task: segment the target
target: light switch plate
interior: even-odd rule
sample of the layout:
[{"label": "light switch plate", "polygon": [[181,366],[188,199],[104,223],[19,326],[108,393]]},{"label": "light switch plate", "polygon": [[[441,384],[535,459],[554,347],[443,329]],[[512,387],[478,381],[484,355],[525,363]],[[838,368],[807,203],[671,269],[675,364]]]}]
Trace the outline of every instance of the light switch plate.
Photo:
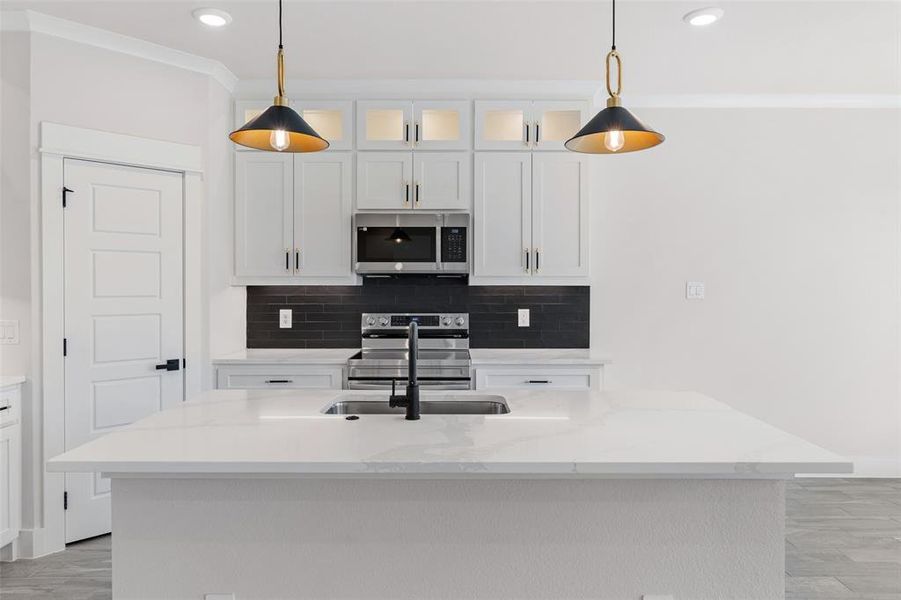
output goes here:
[{"label": "light switch plate", "polygon": [[279,327],[282,329],[288,329],[292,328],[292,309],[279,309]]},{"label": "light switch plate", "polygon": [[705,282],[699,282],[695,281],[693,282],[686,282],[686,299],[705,299]]},{"label": "light switch plate", "polygon": [[530,309],[518,309],[518,327],[530,327]]},{"label": "light switch plate", "polygon": [[19,344],[19,320],[0,320],[0,344]]}]

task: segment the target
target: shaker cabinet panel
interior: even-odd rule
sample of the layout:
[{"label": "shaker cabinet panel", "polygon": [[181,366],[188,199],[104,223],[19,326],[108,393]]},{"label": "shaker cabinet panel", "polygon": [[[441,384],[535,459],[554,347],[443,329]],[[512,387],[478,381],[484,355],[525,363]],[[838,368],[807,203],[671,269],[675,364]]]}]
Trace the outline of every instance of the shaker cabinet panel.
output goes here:
[{"label": "shaker cabinet panel", "polygon": [[357,154],[357,208],[362,210],[373,209],[385,209],[394,210],[411,208],[413,201],[413,156],[410,151],[393,153],[383,152],[361,152]]},{"label": "shaker cabinet panel", "polygon": [[330,276],[349,275],[351,271],[351,241],[352,195],[352,155],[348,152],[301,154],[296,156],[294,170],[294,262],[295,274],[299,276]]},{"label": "shaker cabinet panel", "polygon": [[536,277],[568,277],[589,275],[589,244],[588,160],[585,156],[573,153],[533,154],[532,175],[532,242],[533,254],[532,275]]},{"label": "shaker cabinet panel", "polygon": [[241,276],[260,276],[279,277],[292,275],[291,254],[293,243],[293,154],[257,151],[236,153],[235,225],[236,237],[236,275]]},{"label": "shaker cabinet panel", "polygon": [[532,220],[531,203],[531,154],[514,153],[477,153],[475,157],[475,179],[473,219],[474,227],[474,275],[485,277],[528,277],[530,269],[530,248]]},{"label": "shaker cabinet panel", "polygon": [[444,153],[432,152],[430,153],[417,153],[414,157],[414,178],[413,205],[415,209],[432,210],[469,210],[471,202],[471,172],[470,168],[471,154],[466,152],[450,152]]},{"label": "shaker cabinet panel", "polygon": [[328,151],[352,150],[354,138],[353,127],[353,102],[338,100],[303,100],[292,103],[292,106],[313,129],[330,144]]},{"label": "shaker cabinet panel", "polygon": [[367,101],[362,100],[357,102],[357,148],[361,150],[399,150],[412,148],[413,125],[412,109],[412,101]]},{"label": "shaker cabinet panel", "polygon": [[471,131],[471,106],[469,101],[417,101],[413,103],[413,148],[419,150],[466,150],[470,149]]},{"label": "shaker cabinet panel", "polygon": [[588,114],[586,101],[535,101],[532,108],[533,130],[533,150],[542,151],[566,151],[564,143],[579,131],[587,121]]},{"label": "shaker cabinet panel", "polygon": [[512,150],[525,151],[530,150],[533,135],[531,130],[532,112],[532,103],[528,101],[475,101],[475,112],[474,149],[479,150]]}]

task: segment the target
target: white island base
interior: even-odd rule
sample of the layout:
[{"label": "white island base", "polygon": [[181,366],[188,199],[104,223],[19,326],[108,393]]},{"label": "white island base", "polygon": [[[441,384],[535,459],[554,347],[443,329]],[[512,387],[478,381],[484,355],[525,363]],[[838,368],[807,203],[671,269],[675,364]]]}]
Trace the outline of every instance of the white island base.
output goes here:
[{"label": "white island base", "polygon": [[113,596],[116,600],[157,598],[202,599],[208,593],[233,593],[236,600],[353,598],[404,599],[640,599],[643,594],[666,594],[678,599],[777,599],[784,595],[784,498],[781,480],[629,479],[297,479],[222,478],[210,479],[159,479],[115,478],[113,482]]}]

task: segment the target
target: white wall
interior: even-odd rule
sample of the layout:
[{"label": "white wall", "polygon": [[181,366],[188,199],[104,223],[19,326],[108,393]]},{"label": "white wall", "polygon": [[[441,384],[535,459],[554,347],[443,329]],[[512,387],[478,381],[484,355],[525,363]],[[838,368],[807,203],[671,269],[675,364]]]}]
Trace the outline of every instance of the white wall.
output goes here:
[{"label": "white wall", "polygon": [[[901,110],[893,109],[644,109],[635,109],[638,116],[667,135],[664,145],[644,153],[595,159],[593,231],[592,346],[611,354],[610,385],[699,390],[768,422],[836,452],[852,457],[865,472],[898,473],[901,414],[899,395],[899,200]],[[685,300],[685,281],[706,281],[707,298],[702,301]]]},{"label": "white wall", "polygon": [[[3,33],[4,51],[14,44],[15,60],[10,52],[4,52],[2,80],[3,97],[26,98],[24,113],[10,113],[3,104],[3,146],[7,147],[7,121],[24,122],[25,131],[14,142],[25,158],[4,165],[2,217],[3,239],[1,318],[21,318],[20,346],[4,346],[2,374],[25,374],[30,379],[30,394],[23,411],[23,528],[40,531],[44,506],[41,489],[42,467],[42,426],[40,376],[40,216],[38,210],[40,194],[38,142],[41,122],[45,121],[202,146],[205,169],[205,228],[201,231],[187,231],[185,235],[202,237],[207,250],[204,268],[208,274],[206,296],[215,309],[209,312],[216,325],[205,324],[209,337],[204,349],[204,364],[196,367],[208,370],[208,355],[241,349],[244,345],[244,291],[229,288],[225,273],[231,273],[232,254],[223,241],[231,238],[231,155],[225,135],[232,121],[231,93],[206,75],[42,34]],[[31,531],[26,531],[24,553],[28,554]],[[24,70],[28,89],[21,91]]]}]

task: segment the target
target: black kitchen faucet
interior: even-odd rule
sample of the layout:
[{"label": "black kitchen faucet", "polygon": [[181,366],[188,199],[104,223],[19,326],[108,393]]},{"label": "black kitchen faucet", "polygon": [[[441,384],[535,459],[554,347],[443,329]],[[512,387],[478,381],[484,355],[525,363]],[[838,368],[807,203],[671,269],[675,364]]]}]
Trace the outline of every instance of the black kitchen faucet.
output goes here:
[{"label": "black kitchen faucet", "polygon": [[395,380],[392,379],[392,392],[389,398],[389,407],[406,407],[406,420],[420,420],[420,407],[419,388],[417,377],[418,335],[418,326],[415,320],[411,320],[408,327],[408,381],[406,387],[406,393],[402,395],[395,395]]}]

